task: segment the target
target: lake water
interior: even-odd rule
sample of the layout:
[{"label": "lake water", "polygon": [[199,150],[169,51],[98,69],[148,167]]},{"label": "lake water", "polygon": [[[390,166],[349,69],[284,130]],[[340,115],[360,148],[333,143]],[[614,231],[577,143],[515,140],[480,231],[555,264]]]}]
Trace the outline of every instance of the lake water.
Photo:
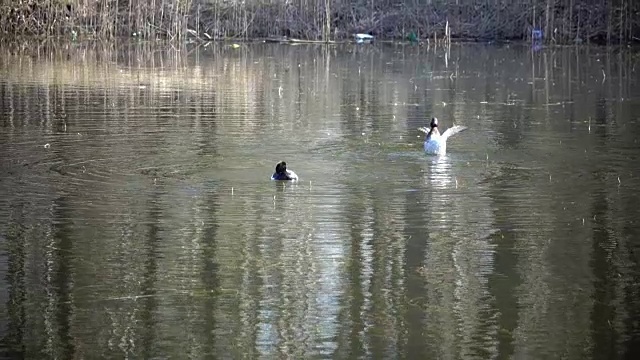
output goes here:
[{"label": "lake water", "polygon": [[[596,359],[639,358],[640,346],[640,51],[574,46],[534,49],[524,45],[454,45],[450,48],[385,44],[336,46],[259,44],[189,46],[84,43],[74,44],[3,44],[0,57],[0,354],[8,358],[106,358],[475,359]],[[424,155],[419,126],[427,126],[431,116],[438,116],[442,130],[459,123],[469,129],[450,138],[446,157]],[[302,179],[298,184],[270,182],[275,163],[283,159]]]}]

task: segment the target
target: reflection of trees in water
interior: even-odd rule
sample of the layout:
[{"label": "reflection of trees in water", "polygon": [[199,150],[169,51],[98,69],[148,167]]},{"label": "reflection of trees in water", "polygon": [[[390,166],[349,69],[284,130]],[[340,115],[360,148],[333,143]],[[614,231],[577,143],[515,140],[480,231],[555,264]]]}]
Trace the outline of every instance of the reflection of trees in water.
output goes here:
[{"label": "reflection of trees in water", "polygon": [[26,357],[26,352],[31,350],[27,347],[25,333],[31,329],[25,327],[28,309],[27,296],[27,288],[29,281],[25,273],[28,247],[28,243],[24,241],[26,230],[26,224],[31,214],[24,214],[25,204],[19,200],[9,204],[12,209],[8,217],[8,224],[3,227],[3,239],[6,243],[6,260],[3,255],[2,262],[6,261],[6,285],[7,296],[6,301],[6,329],[3,325],[3,335],[1,341],[8,357]]},{"label": "reflection of trees in water", "polygon": [[[630,219],[637,219],[637,207],[627,208],[623,199],[636,197],[638,185],[626,175],[627,171],[612,166],[611,162],[601,161],[592,165],[592,174],[596,188],[591,194],[592,244],[590,266],[593,272],[593,303],[590,316],[593,355],[600,357],[617,357],[623,354],[627,356],[634,352],[633,343],[638,342],[626,334],[631,334],[627,319],[633,318],[632,313],[637,312],[637,300],[628,302],[628,296],[635,284],[631,279],[639,277],[632,269],[637,266],[637,259],[634,259],[633,244],[628,241],[636,238],[626,225]],[[599,99],[596,103],[594,136],[604,152],[612,152],[621,145],[616,142],[615,129],[611,129],[615,120],[613,110],[603,92],[599,92]],[[628,158],[623,161],[630,164],[629,170],[633,173],[640,169],[636,162]],[[611,97],[611,88],[607,88],[607,97]],[[623,188],[620,177],[626,178]],[[635,189],[626,186],[628,180]]]},{"label": "reflection of trees in water", "polygon": [[497,353],[495,340],[498,330],[495,321],[497,310],[494,305],[494,299],[488,287],[488,277],[494,270],[494,245],[489,241],[493,230],[493,217],[491,213],[489,199],[481,188],[458,187],[458,178],[464,178],[464,168],[447,157],[431,160],[424,174],[425,198],[423,202],[429,206],[424,210],[429,238],[421,271],[426,280],[425,289],[426,303],[424,311],[430,325],[425,331],[436,345],[432,350],[437,356],[470,357]]},{"label": "reflection of trees in water", "polygon": [[[8,328],[1,343],[30,355],[50,338],[49,354],[118,353],[147,357],[160,353],[234,354],[239,347],[253,354],[309,355],[316,343],[337,341],[336,354],[471,356],[478,353],[522,356],[565,348],[570,355],[633,353],[637,326],[630,320],[638,311],[634,285],[638,277],[634,222],[638,171],[632,101],[617,101],[634,95],[631,58],[627,53],[599,55],[599,62],[577,55],[580,51],[562,49],[540,53],[507,49],[452,48],[448,68],[438,51],[405,50],[422,58],[360,49],[350,57],[316,47],[254,48],[210,64],[204,49],[193,73],[177,58],[166,59],[163,72],[133,70],[98,61],[77,62],[56,55],[31,70],[11,60],[3,64],[9,75],[0,85],[0,105],[12,159],[3,159],[12,177],[2,178],[2,197],[11,213],[2,231],[7,243]],[[277,188],[275,202],[254,194],[225,198],[221,190],[202,190],[214,185],[196,185],[195,194],[180,190],[224,154],[232,157],[275,127],[297,145],[330,126],[334,132],[351,139],[370,129],[397,141],[387,130],[413,132],[433,113],[476,128],[470,143],[489,131],[498,149],[538,149],[546,157],[533,171],[526,160],[488,164],[487,180],[468,194],[463,185],[456,192],[451,177],[467,170],[454,162],[426,167],[421,195],[389,193],[383,184],[349,184],[347,189],[325,190],[327,200],[301,194],[307,187]],[[574,137],[561,144],[552,137],[566,130],[565,116],[570,120]],[[47,154],[33,144],[47,136],[56,141]],[[420,169],[402,169],[410,179],[421,178]],[[136,64],[139,60],[117,56],[121,64]],[[260,61],[266,54],[284,61]],[[531,342],[546,340],[546,351]],[[230,81],[239,92],[226,93]],[[212,57],[230,55],[218,48]],[[148,129],[172,129],[148,135]],[[78,68],[93,76],[77,77]],[[34,81],[22,85],[17,76]],[[337,113],[341,125],[329,121]],[[85,50],[90,59],[101,57]],[[591,116],[591,133],[585,129]]]},{"label": "reflection of trees in water", "polygon": [[[7,294],[6,311],[7,326],[0,341],[10,357],[32,357],[43,353],[53,356],[66,356],[74,351],[73,334],[73,294],[75,290],[74,267],[74,246],[70,224],[59,220],[70,218],[69,205],[65,197],[55,198],[48,204],[46,194],[44,198],[26,200],[19,197],[9,197],[6,202],[9,212],[8,223],[1,236],[5,239],[7,269],[5,281]],[[51,216],[52,220],[42,220],[45,215]],[[16,183],[12,188],[18,188]]]},{"label": "reflection of trees in water", "polygon": [[346,267],[346,282],[340,305],[338,344],[335,354],[340,357],[352,354],[364,354],[375,357],[385,357],[404,352],[407,329],[403,316],[406,291],[405,285],[404,250],[404,223],[400,212],[404,206],[402,198],[388,193],[381,186],[352,187],[346,194],[345,222],[344,226],[349,229],[345,245],[349,255]]},{"label": "reflection of trees in water", "polygon": [[591,312],[591,326],[593,330],[593,353],[596,357],[609,358],[617,357],[616,344],[619,340],[617,312],[620,301],[618,291],[619,286],[617,265],[613,253],[617,242],[613,237],[611,226],[607,219],[610,212],[604,186],[602,190],[594,192],[592,203],[593,224],[592,243],[593,250],[590,264],[593,271],[593,308]]},{"label": "reflection of trees in water", "polygon": [[614,216],[616,220],[614,234],[621,238],[614,250],[613,258],[617,273],[613,272],[611,280],[617,282],[615,309],[616,313],[616,319],[617,341],[614,345],[619,347],[618,353],[623,353],[630,358],[637,358],[640,353],[640,339],[634,335],[640,332],[640,324],[634,320],[640,317],[639,291],[637,285],[640,281],[640,246],[637,240],[640,234],[636,221],[640,216],[637,205],[640,200],[637,188],[625,188],[624,194],[617,199],[619,204],[615,209]]},{"label": "reflection of trees in water", "polygon": [[47,232],[47,241],[45,253],[44,279],[48,279],[45,284],[46,302],[43,306],[44,324],[46,335],[51,345],[45,347],[50,354],[63,357],[74,353],[72,326],[74,307],[72,296],[74,289],[73,259],[74,247],[72,235],[74,230],[71,224],[61,219],[68,219],[71,214],[66,197],[61,197],[54,200],[51,207],[51,214],[53,221],[52,233]]},{"label": "reflection of trees in water", "polygon": [[[529,174],[532,191],[513,187],[528,170],[516,165],[502,164],[492,197],[495,202],[497,224],[505,239],[513,243],[502,252],[506,256],[497,256],[496,267],[512,260],[511,271],[501,270],[512,278],[512,287],[517,295],[515,299],[502,292],[496,292],[498,301],[518,302],[520,310],[510,318],[503,316],[501,321],[514,330],[513,338],[504,336],[501,342],[503,349],[520,355],[554,353],[552,349],[564,348],[569,356],[583,357],[589,354],[620,353],[625,348],[618,334],[622,333],[622,319],[627,317],[625,308],[619,305],[625,291],[620,269],[628,256],[620,246],[607,244],[626,242],[627,236],[613,230],[609,219],[626,219],[629,214],[616,214],[614,199],[621,190],[617,186],[616,173],[624,172],[630,167],[618,158],[621,137],[612,133],[610,118],[612,114],[605,100],[595,101],[595,116],[590,133],[583,124],[572,139],[565,140],[560,147],[554,137],[542,138],[536,146],[542,152],[551,155],[544,168]],[[546,333],[539,343],[532,343],[531,338]],[[576,112],[585,113],[585,109],[577,107]]]},{"label": "reflection of trees in water", "polygon": [[140,338],[141,342],[141,355],[146,358],[151,357],[155,355],[155,342],[157,339],[156,329],[159,320],[154,316],[157,311],[159,302],[157,298],[159,293],[157,288],[159,261],[157,254],[161,246],[162,223],[161,216],[162,211],[161,204],[161,194],[157,191],[152,191],[149,195],[147,202],[148,231],[145,241],[145,247],[146,253],[143,260],[141,260],[144,264],[144,270],[141,283],[141,295],[146,296],[143,300],[142,310],[140,314],[141,330]]},{"label": "reflection of trees in water", "polygon": [[216,332],[221,336],[215,340],[219,353],[228,353],[232,349],[257,356],[272,356],[305,357],[317,351],[328,351],[314,347],[334,337],[337,307],[343,259],[336,235],[339,231],[340,206],[331,197],[332,190],[318,184],[312,191],[304,185],[286,184],[273,182],[273,192],[238,194],[221,200],[218,237],[221,244],[217,255],[221,280],[219,305],[216,314],[217,321]]}]

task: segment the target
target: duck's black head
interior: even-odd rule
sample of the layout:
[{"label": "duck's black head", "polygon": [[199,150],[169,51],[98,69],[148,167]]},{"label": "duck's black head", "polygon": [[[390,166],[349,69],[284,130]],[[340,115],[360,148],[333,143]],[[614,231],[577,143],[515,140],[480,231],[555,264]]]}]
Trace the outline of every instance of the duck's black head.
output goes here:
[{"label": "duck's black head", "polygon": [[287,169],[286,165],[287,166],[285,161],[282,161],[276,164],[275,172],[278,174],[281,174],[286,173]]},{"label": "duck's black head", "polygon": [[436,117],[434,117],[431,119],[430,126],[432,128],[434,128],[438,127],[438,121]]}]

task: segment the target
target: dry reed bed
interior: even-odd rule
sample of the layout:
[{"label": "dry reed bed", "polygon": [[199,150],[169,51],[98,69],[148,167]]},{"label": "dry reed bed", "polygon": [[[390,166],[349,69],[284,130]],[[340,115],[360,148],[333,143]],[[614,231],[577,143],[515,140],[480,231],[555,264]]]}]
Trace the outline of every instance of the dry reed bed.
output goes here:
[{"label": "dry reed bed", "polygon": [[640,41],[640,2],[631,0],[602,1],[576,0],[528,0],[512,1],[466,0],[410,0],[346,1],[340,0],[93,0],[6,0],[0,7],[0,34],[7,36],[26,35],[112,38],[119,36],[130,36],[152,39],[158,38],[179,39],[190,37],[202,40],[230,38],[259,38],[276,36],[323,41],[346,39],[356,32],[372,33],[379,38],[398,39],[413,33],[422,38],[442,37],[450,24],[452,38],[493,39],[529,39],[533,27],[543,30],[546,41],[564,43],[591,41],[610,43],[626,41]]}]

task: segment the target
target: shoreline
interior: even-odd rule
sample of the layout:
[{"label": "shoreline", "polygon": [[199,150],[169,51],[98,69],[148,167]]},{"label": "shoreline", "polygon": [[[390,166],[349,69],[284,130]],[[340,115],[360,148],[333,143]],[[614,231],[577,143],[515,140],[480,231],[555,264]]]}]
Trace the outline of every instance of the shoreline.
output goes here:
[{"label": "shoreline", "polygon": [[28,43],[42,43],[57,42],[61,44],[76,44],[96,42],[107,44],[126,43],[142,43],[151,44],[156,43],[160,44],[164,43],[174,45],[187,45],[196,43],[205,44],[223,44],[227,43],[246,44],[265,43],[287,45],[344,45],[349,44],[367,46],[378,44],[393,45],[428,46],[446,46],[454,44],[504,45],[533,46],[541,48],[572,47],[582,47],[633,48],[640,47],[640,38],[632,42],[616,43],[610,44],[589,41],[577,43],[573,42],[568,43],[556,42],[533,41],[525,39],[493,39],[466,37],[436,38],[430,37],[414,41],[394,38],[382,38],[360,43],[351,38],[326,41],[287,37],[223,38],[209,38],[192,35],[182,40],[168,39],[164,38],[148,39],[130,36],[117,36],[107,39],[94,36],[84,36],[72,39],[67,36],[38,36],[32,35],[10,36],[0,33],[0,43],[7,44]]}]

